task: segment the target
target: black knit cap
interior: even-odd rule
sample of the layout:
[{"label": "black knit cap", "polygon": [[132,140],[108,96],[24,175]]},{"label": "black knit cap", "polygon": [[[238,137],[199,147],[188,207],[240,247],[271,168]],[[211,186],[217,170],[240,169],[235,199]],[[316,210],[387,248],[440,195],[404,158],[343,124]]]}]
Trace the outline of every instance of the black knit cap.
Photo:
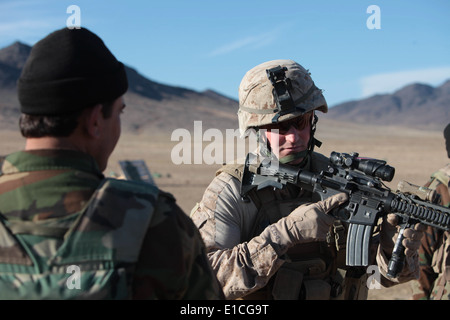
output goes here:
[{"label": "black knit cap", "polygon": [[18,98],[20,102],[22,113],[33,115],[64,115],[104,102],[112,101],[124,94],[128,88],[128,83],[124,65],[116,59],[98,36],[85,28],[77,29],[65,28],[52,33],[34,45],[22,71],[21,75],[18,81]]}]

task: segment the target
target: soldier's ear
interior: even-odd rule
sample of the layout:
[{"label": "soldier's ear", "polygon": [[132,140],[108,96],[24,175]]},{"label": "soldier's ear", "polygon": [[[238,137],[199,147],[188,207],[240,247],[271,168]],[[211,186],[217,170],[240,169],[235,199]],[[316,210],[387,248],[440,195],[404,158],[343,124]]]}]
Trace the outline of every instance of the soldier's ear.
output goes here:
[{"label": "soldier's ear", "polygon": [[86,133],[92,138],[97,138],[100,136],[102,128],[102,122],[103,118],[102,109],[102,104],[98,104],[91,108],[88,108],[85,112],[82,120]]}]

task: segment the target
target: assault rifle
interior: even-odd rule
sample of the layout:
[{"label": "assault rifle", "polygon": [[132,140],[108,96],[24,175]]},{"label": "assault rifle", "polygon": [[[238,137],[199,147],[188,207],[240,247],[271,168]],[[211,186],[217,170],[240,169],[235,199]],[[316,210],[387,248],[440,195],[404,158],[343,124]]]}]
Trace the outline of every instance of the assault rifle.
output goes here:
[{"label": "assault rifle", "polygon": [[313,193],[313,201],[323,200],[338,193],[344,192],[348,194],[349,200],[331,213],[336,218],[349,224],[346,246],[346,265],[351,266],[367,266],[369,262],[369,249],[374,230],[380,218],[390,213],[395,213],[399,218],[400,231],[388,265],[388,276],[395,278],[404,266],[405,249],[402,243],[404,230],[419,222],[437,228],[450,231],[450,209],[433,203],[431,199],[422,199],[413,193],[393,192],[381,181],[392,181],[396,170],[381,160],[359,157],[358,153],[342,153],[332,152],[327,170],[319,173],[314,173],[288,165],[282,164],[275,160],[262,157],[252,153],[247,154],[242,182],[241,193],[243,197],[253,188],[261,189],[267,187],[281,188],[288,183],[297,185]]}]

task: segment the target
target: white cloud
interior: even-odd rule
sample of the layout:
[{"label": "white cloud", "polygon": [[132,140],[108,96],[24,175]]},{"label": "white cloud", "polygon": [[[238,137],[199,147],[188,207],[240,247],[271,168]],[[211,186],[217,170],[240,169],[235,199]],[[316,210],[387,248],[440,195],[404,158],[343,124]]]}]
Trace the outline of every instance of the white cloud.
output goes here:
[{"label": "white cloud", "polygon": [[360,79],[361,93],[362,97],[366,97],[382,93],[390,93],[406,85],[413,83],[423,83],[435,86],[440,84],[450,78],[450,66],[442,66],[444,67],[422,69],[408,70],[398,72],[384,73],[376,74],[364,77]]},{"label": "white cloud", "polygon": [[[4,23],[0,23],[0,47],[8,45],[15,41],[20,41],[25,43],[29,45],[34,45],[35,42],[39,40],[52,31],[59,25],[53,22],[50,18],[46,20],[23,20],[14,22]],[[64,25],[60,25],[61,27]]]},{"label": "white cloud", "polygon": [[252,36],[245,37],[232,42],[228,43],[213,50],[207,55],[212,56],[216,56],[226,54],[245,47],[249,48],[256,49],[272,44],[277,38],[282,30],[291,26],[293,23],[286,23],[270,31]]},{"label": "white cloud", "polygon": [[46,28],[51,27],[51,22],[50,24],[48,20],[21,20],[23,21],[18,21],[6,23],[1,23],[0,26],[0,34],[5,36],[10,34],[12,32],[19,34],[22,32],[27,31],[31,32],[31,31],[42,28]]},{"label": "white cloud", "polygon": [[51,12],[49,12],[47,6],[50,1],[38,1],[23,0],[21,1],[8,1],[0,3],[0,44],[5,45],[10,44],[10,42],[18,40],[32,45],[35,42],[51,31],[57,26],[64,26],[66,13],[64,12],[58,16],[53,16]]},{"label": "white cloud", "polygon": [[259,39],[264,39],[260,36],[252,36],[254,37],[249,37],[241,39],[238,40],[231,43],[229,43],[218,48],[214,50],[210,53],[210,56],[214,56],[226,54],[252,44],[257,43]]}]

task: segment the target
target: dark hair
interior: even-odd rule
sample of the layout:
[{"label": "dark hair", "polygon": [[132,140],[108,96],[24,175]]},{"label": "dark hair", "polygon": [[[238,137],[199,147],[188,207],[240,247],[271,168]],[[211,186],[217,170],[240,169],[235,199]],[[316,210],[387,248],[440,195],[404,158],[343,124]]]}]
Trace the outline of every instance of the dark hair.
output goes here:
[{"label": "dark hair", "polygon": [[[26,138],[39,138],[48,136],[57,137],[67,137],[74,131],[78,124],[78,120],[83,111],[82,109],[73,113],[65,115],[50,116],[21,114],[19,121],[19,125],[22,136]],[[102,114],[105,119],[110,118],[112,114],[112,107],[115,100],[103,103],[102,104]]]}]

